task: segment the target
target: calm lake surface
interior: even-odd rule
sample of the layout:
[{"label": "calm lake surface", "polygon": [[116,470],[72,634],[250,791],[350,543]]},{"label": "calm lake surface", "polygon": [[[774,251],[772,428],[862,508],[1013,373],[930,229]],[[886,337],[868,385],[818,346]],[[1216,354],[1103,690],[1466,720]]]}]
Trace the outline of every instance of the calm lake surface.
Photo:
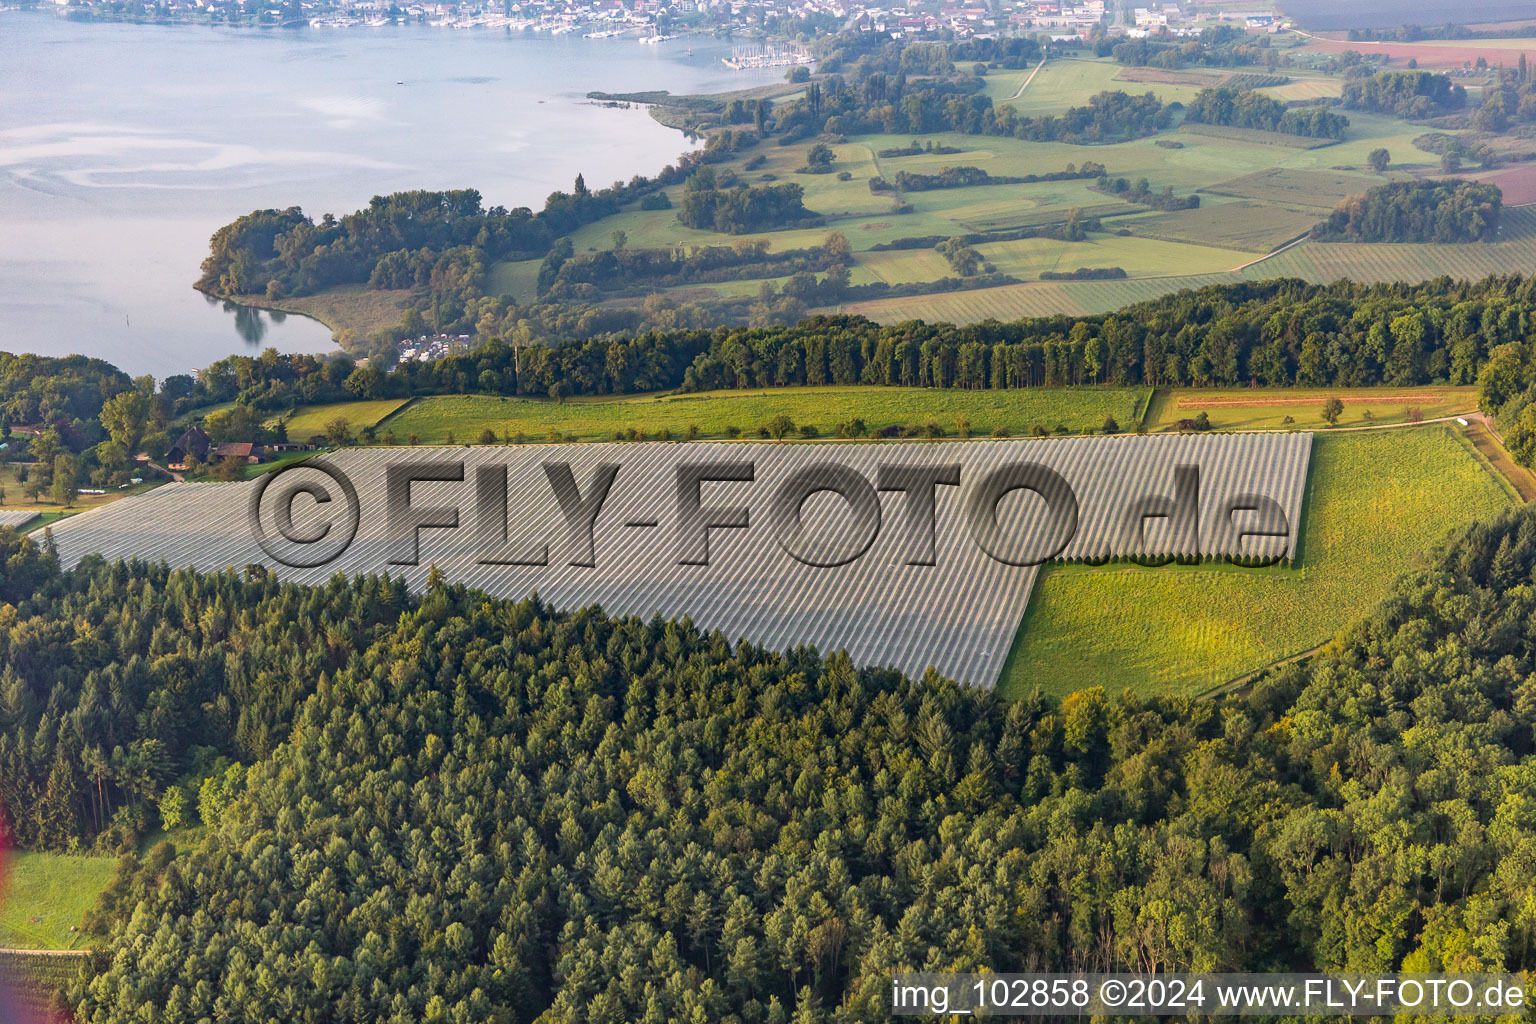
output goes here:
[{"label": "calm lake surface", "polygon": [[578,172],[594,187],[661,169],[689,145],[641,111],[602,108],[583,99],[586,91],[720,91],[780,80],[781,71],[734,72],[720,63],[730,44],[701,37],[643,46],[633,37],[594,40],[529,32],[401,26],[379,28],[258,30],[83,23],[33,11],[0,14],[0,350],[100,355],[132,373],[182,373],[234,352],[329,350],[330,330],[308,318],[274,316],[210,301],[191,288],[215,228],[253,209],[299,205],[312,215],[351,212],[374,195],[410,188],[479,188],[487,205],[540,207],[551,190],[568,189]]}]

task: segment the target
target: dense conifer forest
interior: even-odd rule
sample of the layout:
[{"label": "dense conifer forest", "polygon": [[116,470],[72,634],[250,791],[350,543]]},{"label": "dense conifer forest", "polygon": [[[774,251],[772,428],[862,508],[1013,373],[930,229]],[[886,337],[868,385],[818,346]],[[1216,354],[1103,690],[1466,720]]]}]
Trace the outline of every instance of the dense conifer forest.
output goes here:
[{"label": "dense conifer forest", "polygon": [[[1058,702],[1037,696],[1011,702],[931,676],[915,681],[806,650],[772,653],[672,622],[608,618],[595,609],[563,614],[434,582],[417,598],[382,580],[338,580],[321,589],[96,562],[63,573],[46,553],[7,534],[4,553],[6,801],[27,785],[47,810],[14,824],[28,846],[89,834],[108,802],[116,839],[211,742],[247,761],[236,782],[202,808],[211,828],[193,852],[125,856],[96,916],[109,935],[71,995],[84,1022],[125,1024],[153,1004],[160,1020],[581,1021],[879,1021],[890,968],[1514,970],[1531,967],[1536,840],[1531,821],[1536,726],[1536,514],[1524,509],[1464,533],[1311,661],[1272,672],[1243,693],[1211,701],[1081,692]],[[135,770],[119,774],[117,747],[139,752]]]}]

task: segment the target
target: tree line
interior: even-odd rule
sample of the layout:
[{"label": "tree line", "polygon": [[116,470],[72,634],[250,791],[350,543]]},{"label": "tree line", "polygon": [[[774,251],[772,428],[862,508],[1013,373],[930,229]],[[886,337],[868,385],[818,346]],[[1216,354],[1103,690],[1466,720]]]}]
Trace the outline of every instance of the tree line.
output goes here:
[{"label": "tree line", "polygon": [[[338,580],[316,589],[91,560],[69,573],[9,534],[0,538],[0,594],[9,602],[5,737],[56,767],[36,797],[64,829],[118,798],[145,808],[199,743],[224,742],[239,719],[258,758],[205,779],[212,825],[190,852],[126,853],[92,920],[106,933],[67,998],[83,1024],[128,1024],[150,1005],[164,1024],[216,1019],[560,1021],[708,1020],[731,1024],[838,1024],[885,1019],[892,970],[1474,972],[1530,969],[1536,925],[1536,837],[1524,823],[1536,753],[1536,695],[1523,669],[1536,655],[1536,514],[1525,508],[1465,531],[1311,660],[1269,672],[1244,693],[1210,700],[1083,691],[1058,700],[1033,692],[1014,702],[928,674],[915,680],[802,648],[774,653],[690,626],[488,598],[434,578],[421,596],[376,579]],[[84,736],[139,746],[138,795],[95,790],[118,777],[73,746]],[[178,736],[151,756],[148,738]]]},{"label": "tree line", "polygon": [[1471,385],[1494,347],[1521,336],[1536,305],[1536,281],[1515,276],[1470,283],[1442,279],[1420,285],[1310,284],[1295,280],[1241,283],[1180,292],[1110,313],[1080,317],[1058,316],[960,326],[911,322],[881,326],[859,316],[818,316],[792,326],[667,332],[517,349],[503,342],[490,342],[471,353],[430,363],[404,364],[388,375],[374,367],[359,369],[346,385],[358,398],[469,392],[544,394],[558,383],[566,394],[623,394],[675,388],[703,389],[840,384],[935,387],[1002,388],[1104,383],[1167,386],[1423,384],[1441,380]]},{"label": "tree line", "polygon": [[[12,458],[41,443],[50,455],[72,451],[95,461],[105,439],[130,455],[138,444],[169,443],[168,424],[192,409],[233,403],[207,422],[217,439],[237,440],[282,409],[348,400],[478,393],[516,395],[632,394],[667,390],[846,384],[935,387],[1008,388],[1092,384],[1171,386],[1347,386],[1475,383],[1495,348],[1523,338],[1536,306],[1536,279],[1497,275],[1474,283],[1441,279],[1417,285],[1312,284],[1286,279],[1184,290],[1111,313],[1076,317],[1063,315],[961,326],[915,321],[885,326],[855,315],[821,316],[775,327],[688,327],[637,334],[616,333],[546,345],[530,344],[516,336],[493,338],[465,354],[389,367],[306,355],[228,356],[193,374],[133,383],[104,369],[117,391],[109,418],[94,398],[67,421],[62,415],[37,438],[13,437]],[[40,374],[39,392],[46,388],[55,364],[32,359]],[[962,256],[976,239],[962,235],[949,248]],[[1521,381],[1536,380],[1536,369],[1521,362]],[[805,287],[821,287],[807,272]]]}]

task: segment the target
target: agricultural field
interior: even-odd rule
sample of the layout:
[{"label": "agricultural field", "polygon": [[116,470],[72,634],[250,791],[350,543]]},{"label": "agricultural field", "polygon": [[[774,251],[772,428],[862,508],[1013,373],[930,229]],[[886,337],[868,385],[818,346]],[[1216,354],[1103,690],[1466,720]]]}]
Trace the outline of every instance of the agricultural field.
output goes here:
[{"label": "agricultural field", "polygon": [[1536,165],[1526,163],[1510,168],[1502,168],[1489,172],[1480,172],[1462,175],[1469,179],[1493,184],[1500,188],[1506,208],[1536,203]]},{"label": "agricultural field", "polygon": [[1271,146],[1299,150],[1314,150],[1336,145],[1336,140],[1298,136],[1274,131],[1197,123],[1180,125],[1179,132],[1181,136],[1197,136],[1224,141]]},{"label": "agricultural field", "polygon": [[[1106,312],[1179,290],[1240,281],[1293,277],[1324,284],[1344,278],[1370,283],[1402,281],[1416,283],[1444,275],[1473,281],[1491,274],[1528,273],[1536,266],[1536,206],[1505,208],[1499,243],[1448,245],[1302,242],[1253,261],[1234,251],[1226,253],[1233,266],[1224,272],[1189,256],[1219,252],[1213,245],[1259,245],[1279,240],[1292,227],[1323,219],[1322,199],[1306,194],[1307,182],[1332,180],[1291,172],[1281,175],[1255,176],[1244,187],[1250,191],[1293,196],[1285,205],[1267,205],[1257,198],[1244,201],[1268,212],[1223,218],[1219,199],[1194,211],[1118,219],[1115,224],[1133,232],[1175,241],[1175,232],[1198,234],[1191,226],[1211,217],[1207,246],[1179,245],[1168,250],[1164,266],[1194,273],[1124,280],[1030,283],[937,295],[882,299],[846,304],[845,309],[886,324],[911,319],[972,323],[991,318],[1005,320],[1031,316]],[[1126,242],[1126,238],[1091,236],[1104,245]]]},{"label": "agricultural field", "polygon": [[3,888],[0,892],[0,948],[49,949],[82,948],[84,932],[69,930],[79,927],[85,914],[94,903],[96,896],[110,881],[117,863],[113,857],[92,857],[33,852],[13,852],[8,856],[4,870]]},{"label": "agricultural field", "polygon": [[5,984],[7,992],[13,994],[23,1011],[32,1015],[27,1020],[46,1020],[53,1009],[55,994],[65,989],[75,978],[83,961],[80,955],[52,955],[43,953],[0,952],[0,982]]},{"label": "agricultural field", "polygon": [[1377,426],[1408,422],[1408,409],[1415,409],[1427,420],[1473,413],[1478,408],[1476,387],[1431,386],[1399,388],[1327,388],[1158,389],[1154,394],[1145,421],[1149,432],[1174,429],[1178,421],[1206,412],[1215,430],[1328,429],[1321,412],[1327,399],[1338,397],[1345,407],[1336,428]]},{"label": "agricultural field", "polygon": [[1536,265],[1536,206],[1505,210],[1498,243],[1474,243],[1449,245],[1305,242],[1243,271],[1244,276],[1253,280],[1277,277],[1300,277],[1317,282],[1327,282],[1346,277],[1366,283],[1402,281],[1417,282],[1443,275],[1470,280],[1493,274],[1515,273],[1528,274]]},{"label": "agricultural field", "polygon": [[[957,149],[956,153],[879,157],[878,150],[900,148],[913,138],[896,135],[853,136],[834,142],[833,174],[800,174],[812,142],[758,147],[721,171],[736,170],[743,182],[795,182],[805,189],[805,206],[825,219],[824,225],[743,236],[764,241],[776,252],[819,246],[832,230],[846,235],[854,255],[852,283],[921,284],[954,273],[931,247],[875,252],[872,247],[905,238],[946,238],[1062,223],[1073,210],[1105,220],[1087,244],[1046,240],[973,242],[998,270],[1027,281],[1043,272],[1121,266],[1130,280],[1025,284],[974,292],[859,301],[846,308],[882,319],[960,320],[1108,310],[1182,286],[1235,280],[1270,271],[1245,265],[1303,234],[1341,199],[1387,180],[1363,170],[1368,152],[1382,145],[1392,153],[1394,175],[1437,166],[1439,157],[1413,146],[1423,128],[1397,119],[1353,112],[1347,140],[1319,147],[1318,141],[1258,132],[1188,125],[1157,137],[1093,147],[945,133],[924,134],[915,141]],[[1152,91],[1166,101],[1190,98],[1202,86],[1231,76],[1225,71],[1126,68],[1108,59],[1065,58],[1048,61],[1020,98],[1010,99],[1033,68],[989,72],[986,86],[996,103],[1009,102],[1025,113],[1058,113],[1107,87]],[[1051,173],[1092,159],[1112,174],[1180,194],[1201,193],[1202,208],[1164,214],[1096,192],[1087,180],[983,185],[891,195],[868,190],[871,177],[894,181],[900,171],[934,174],[947,167],[976,167],[996,177]],[[631,249],[734,244],[738,237],[683,227],[672,210],[630,210],[579,229],[571,237],[576,253],[609,250],[619,229]],[[666,294],[681,302],[756,295],[765,283],[781,286],[784,276],[673,287]],[[525,303],[532,298],[539,260],[492,266],[487,289]],[[1284,87],[1304,98],[1336,90],[1339,79],[1305,73]],[[1321,265],[1305,275],[1329,281],[1338,274]],[[1274,272],[1298,273],[1297,267],[1277,264]],[[681,185],[668,190],[675,205],[681,198]],[[748,171],[741,166],[748,159],[762,162]]]},{"label": "agricultural field", "polygon": [[1482,56],[1491,67],[1502,64],[1513,68],[1523,53],[1529,61],[1536,61],[1536,39],[1504,38],[1421,42],[1385,41],[1355,41],[1309,36],[1306,50],[1317,53],[1340,54],[1352,49],[1367,55],[1382,53],[1389,54],[1395,63],[1406,64],[1408,59],[1416,60],[1420,68],[1429,69],[1457,68],[1473,64]]},{"label": "agricultural field", "polygon": [[873,300],[847,304],[844,309],[883,323],[896,323],[911,319],[964,324],[990,319],[1006,320],[1058,314],[1083,315],[1112,311],[1133,303],[1158,297],[1187,287],[1192,289],[1237,279],[1229,273],[1170,277],[1095,281],[1036,282],[935,295]]},{"label": "agricultural field", "polygon": [[290,439],[305,440],[325,433],[329,423],[339,417],[345,419],[354,433],[366,427],[374,426],[404,405],[406,399],[385,399],[298,407],[270,418],[267,423],[274,426],[279,420],[285,423]]},{"label": "agricultural field", "polygon": [[1266,87],[1257,91],[1282,102],[1289,102],[1295,100],[1313,100],[1341,96],[1342,86],[1340,79],[1332,77],[1301,77],[1288,70],[1294,80],[1284,85]]},{"label": "agricultural field", "polygon": [[[1281,207],[1246,201],[1223,202],[1218,200],[1203,203],[1199,208],[1123,219],[1116,222],[1116,228],[1124,228],[1146,238],[1223,248],[1258,254],[1267,253],[1309,231],[1318,220],[1317,216]],[[1225,265],[1216,269],[1229,270],[1232,259],[1229,253]]]},{"label": "agricultural field", "polygon": [[1086,388],[971,391],[872,387],[826,387],[569,399],[563,403],[542,399],[489,396],[447,396],[418,399],[379,426],[404,444],[413,433],[421,443],[473,442],[488,428],[500,439],[522,433],[531,441],[545,440],[552,430],[582,440],[612,440],[614,432],[635,428],[653,437],[664,428],[679,439],[694,425],[702,438],[723,438],[732,425],[748,435],[777,415],[787,415],[798,425],[814,425],[822,436],[835,435],[839,423],[861,417],[870,429],[935,423],[953,437],[963,417],[974,435],[985,436],[1001,426],[1015,436],[1025,435],[1037,424],[1049,429],[1064,423],[1073,433],[1100,428],[1110,415],[1127,430],[1145,410],[1150,388]]},{"label": "agricultural field", "polygon": [[1163,276],[1172,265],[1187,273],[1219,272],[1228,269],[1241,258],[1228,249],[1148,236],[1123,237],[1094,233],[1084,242],[1064,243],[1048,239],[1035,239],[979,244],[976,248],[1002,272],[1026,279],[1037,278],[1042,271],[1069,272],[1078,268],[1122,268],[1133,278]]},{"label": "agricultural field", "polygon": [[1203,191],[1216,195],[1228,196],[1318,211],[1320,218],[1348,196],[1362,193],[1381,182],[1379,177],[1339,171],[1327,171],[1277,167],[1267,169],[1207,187]]},{"label": "agricultural field", "polygon": [[1466,440],[1444,425],[1320,435],[1315,438],[1296,568],[1242,569],[1224,565],[1063,567],[1046,570],[1039,579],[999,687],[1001,695],[1015,697],[1037,686],[1054,695],[1100,685],[1112,693],[1128,688],[1145,693],[1195,695],[1323,643],[1378,603],[1398,575],[1424,562],[1427,552],[1457,526],[1492,516],[1513,501],[1506,484],[1472,453]]}]

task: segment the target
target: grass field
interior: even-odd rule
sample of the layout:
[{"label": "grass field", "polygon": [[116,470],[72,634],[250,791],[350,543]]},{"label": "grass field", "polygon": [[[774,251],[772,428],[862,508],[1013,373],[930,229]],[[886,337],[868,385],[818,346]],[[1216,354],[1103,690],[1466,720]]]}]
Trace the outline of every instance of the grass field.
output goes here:
[{"label": "grass field", "polygon": [[1232,196],[1329,212],[1341,200],[1351,195],[1365,192],[1368,188],[1381,183],[1381,178],[1347,172],[1275,167],[1207,187],[1204,191],[1219,195]]},{"label": "grass field", "polygon": [[1080,105],[1091,95],[1115,87],[1112,83],[1119,66],[1109,61],[1061,58],[1047,61],[1021,96],[1012,98],[1020,85],[1034,69],[1034,64],[1019,71],[992,71],[987,78],[984,91],[996,105],[1012,105],[1022,114],[1059,113],[1073,106]]},{"label": "grass field", "polygon": [[999,687],[1003,696],[1018,696],[1036,685],[1055,695],[1099,685],[1114,693],[1126,688],[1145,693],[1195,694],[1323,643],[1375,606],[1398,575],[1424,562],[1425,554],[1454,527],[1495,514],[1512,501],[1504,487],[1446,426],[1317,436],[1310,468],[1298,568],[1253,570],[1225,566],[1099,567],[1072,566],[1047,570],[1040,578]]},{"label": "grass field", "polygon": [[1337,397],[1345,404],[1338,427],[1378,425],[1407,422],[1406,409],[1418,408],[1426,420],[1472,412],[1477,408],[1477,388],[1473,387],[1432,386],[1403,388],[1361,388],[1307,389],[1303,388],[1159,389],[1154,395],[1145,421],[1149,431],[1170,430],[1180,419],[1196,417],[1202,410],[1207,413],[1215,429],[1246,430],[1273,429],[1327,429],[1320,413],[1327,398]]},{"label": "grass field", "polygon": [[1050,428],[1061,422],[1074,432],[1100,427],[1108,415],[1128,427],[1144,409],[1150,393],[1146,388],[1092,388],[967,391],[872,387],[828,387],[571,399],[562,404],[545,399],[518,399],[490,396],[448,396],[419,399],[380,425],[402,444],[414,433],[422,444],[445,442],[450,433],[458,443],[474,442],[487,427],[499,438],[523,432],[530,441],[544,440],[552,429],[585,440],[611,440],[615,431],[634,427],[652,437],[664,428],[679,439],[695,424],[702,438],[724,438],[730,425],[750,434],[777,414],[789,415],[797,425],[812,424],[825,436],[834,434],[840,422],[861,417],[870,428],[935,422],[952,436],[959,417],[968,419],[972,433],[983,436],[1002,426],[1018,437],[1037,424]]},{"label": "grass field", "polygon": [[988,319],[1008,320],[1057,314],[1078,315],[1110,311],[1183,289],[1236,280],[1236,274],[1208,274],[1158,278],[1072,282],[1037,282],[935,295],[873,300],[846,305],[846,311],[860,314],[882,323],[896,323],[914,318],[934,322],[973,323]]},{"label": "grass field", "polygon": [[519,304],[529,304],[537,299],[537,279],[542,259],[520,261],[503,261],[492,266],[488,272],[486,285],[487,293],[493,295],[508,295]]},{"label": "grass field", "polygon": [[1180,135],[1192,135],[1232,142],[1246,143],[1300,150],[1314,150],[1338,144],[1335,140],[1294,135],[1273,131],[1197,123],[1193,124],[1186,123],[1179,128]]},{"label": "grass field", "polygon": [[1228,249],[1186,243],[1158,238],[1094,233],[1084,242],[1065,243],[1047,239],[1034,239],[980,244],[976,248],[1002,272],[1025,278],[1037,278],[1042,271],[1069,271],[1079,268],[1123,268],[1132,278],[1164,276],[1173,265],[1188,273],[1216,272],[1229,269],[1243,258]]},{"label": "grass field", "polygon": [[[1295,277],[1322,284],[1346,278],[1368,283],[1401,282],[1417,283],[1443,275],[1472,281],[1492,274],[1527,273],[1536,265],[1536,210],[1535,206],[1505,209],[1499,243],[1444,245],[1303,242],[1235,271],[1200,273],[1202,263],[1183,259],[1187,253],[1202,248],[1187,245],[1167,250],[1169,267],[1198,272],[1166,277],[1084,282],[1041,282],[935,295],[873,300],[848,304],[845,309],[887,324],[912,319],[965,323],[1057,314],[1077,315],[1110,311],[1180,290],[1239,281]],[[1153,222],[1152,232],[1161,233],[1151,216],[1115,222],[1135,232],[1146,230],[1141,225]],[[1243,230],[1242,218],[1233,218],[1231,231]],[[1242,263],[1240,254],[1227,252],[1228,257]],[[1312,219],[1304,214],[1291,223]],[[1205,253],[1221,251],[1204,246]],[[1174,230],[1187,230],[1175,222]]]},{"label": "grass field", "polygon": [[279,420],[285,421],[290,439],[306,440],[313,436],[325,433],[328,424],[338,417],[344,418],[354,432],[378,423],[405,405],[406,399],[387,399],[312,406],[301,406],[268,420],[268,424],[274,424]]},{"label": "grass field", "polygon": [[1280,207],[1245,201],[1223,202],[1218,200],[1205,202],[1199,208],[1124,219],[1116,222],[1116,227],[1123,227],[1141,236],[1169,241],[1220,247],[1258,254],[1266,253],[1309,231],[1318,220],[1317,216]]},{"label": "grass field", "polygon": [[[26,483],[20,480],[18,466],[10,464],[0,465],[0,507],[16,510],[34,510],[42,513],[66,511],[52,501],[48,490],[44,489],[35,501],[30,499],[25,491]],[[82,511],[130,495],[140,493],[154,484],[146,484],[112,491],[104,495],[76,495],[71,511]],[[36,471],[36,466],[25,467],[29,474]],[[80,485],[88,487],[94,486],[87,482]]]},{"label": "grass field", "polygon": [[20,851],[9,856],[5,868],[3,897],[0,901],[0,947],[34,949],[67,949],[81,947],[84,933],[70,931],[71,926],[78,927],[100,891],[111,880],[116,862],[112,857],[90,857]]}]

